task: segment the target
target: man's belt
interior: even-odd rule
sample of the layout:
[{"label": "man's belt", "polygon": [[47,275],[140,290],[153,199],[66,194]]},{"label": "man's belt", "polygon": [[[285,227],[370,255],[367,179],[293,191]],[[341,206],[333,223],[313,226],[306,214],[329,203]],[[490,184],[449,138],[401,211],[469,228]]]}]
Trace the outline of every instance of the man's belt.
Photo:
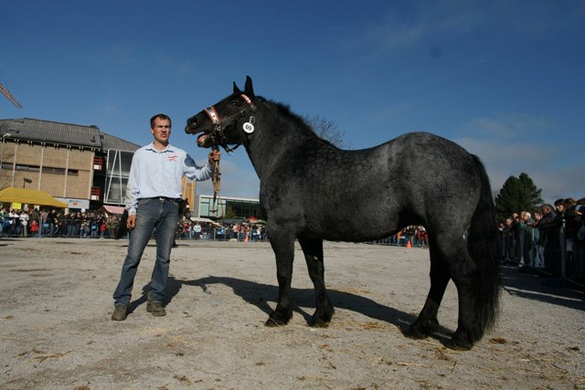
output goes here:
[{"label": "man's belt", "polygon": [[156,197],[144,198],[141,199],[145,199],[160,200],[167,201],[178,202],[182,199],[180,198],[175,198],[165,197],[159,196],[161,197]]}]

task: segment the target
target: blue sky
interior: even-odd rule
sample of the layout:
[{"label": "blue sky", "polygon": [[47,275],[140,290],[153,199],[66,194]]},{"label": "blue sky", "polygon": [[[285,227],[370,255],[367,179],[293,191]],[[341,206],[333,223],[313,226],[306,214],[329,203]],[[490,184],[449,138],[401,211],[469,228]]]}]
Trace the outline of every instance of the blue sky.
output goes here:
[{"label": "blue sky", "polygon": [[[229,94],[234,80],[242,87],[247,74],[253,77],[256,94],[288,104],[300,116],[318,116],[335,124],[353,150],[373,146],[410,131],[429,131],[457,142],[483,160],[496,192],[509,176],[526,172],[543,191],[543,199],[549,203],[560,197],[585,197],[585,166],[582,152],[585,140],[585,0],[390,1],[170,1],[165,4],[153,1],[40,1],[4,0],[0,5],[0,80],[23,106],[20,110],[0,95],[0,119],[23,117],[98,126],[101,130],[142,145],[151,141],[148,119],[160,111],[173,117],[173,143],[185,149],[198,161],[203,162],[208,152],[195,146],[195,137],[184,134],[184,120]],[[258,180],[243,148],[222,159],[222,195],[257,198]],[[200,184],[198,192],[212,194],[210,183]]]}]

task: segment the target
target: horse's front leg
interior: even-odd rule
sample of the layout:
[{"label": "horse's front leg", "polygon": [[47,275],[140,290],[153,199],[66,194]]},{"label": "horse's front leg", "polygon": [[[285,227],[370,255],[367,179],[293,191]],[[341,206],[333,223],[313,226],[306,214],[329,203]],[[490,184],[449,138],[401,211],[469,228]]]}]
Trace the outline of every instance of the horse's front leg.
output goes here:
[{"label": "horse's front leg", "polygon": [[329,299],[327,293],[324,280],[323,244],[323,239],[303,237],[299,237],[299,242],[303,251],[307,265],[310,277],[314,285],[316,298],[316,308],[309,325],[315,327],[327,327],[331,320],[334,313],[334,308]]},{"label": "horse's front leg", "polygon": [[269,315],[269,319],[265,323],[266,326],[273,326],[286,325],[292,317],[291,283],[292,277],[294,254],[294,235],[286,233],[282,233],[277,231],[271,231],[269,239],[273,250],[275,254],[277,270],[277,278],[279,286],[279,295],[276,309]]}]

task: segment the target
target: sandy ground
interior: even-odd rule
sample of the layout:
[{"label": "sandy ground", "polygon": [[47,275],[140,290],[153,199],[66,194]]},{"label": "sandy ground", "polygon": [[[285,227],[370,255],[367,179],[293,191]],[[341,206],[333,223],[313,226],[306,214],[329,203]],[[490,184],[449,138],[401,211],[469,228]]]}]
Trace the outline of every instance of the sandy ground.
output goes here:
[{"label": "sandy ground", "polygon": [[268,243],[181,241],[173,251],[166,317],[154,317],[147,313],[143,291],[147,288],[154,259],[154,246],[148,246],[136,280],[131,314],[125,322],[110,321],[113,304],[111,296],[116,285],[127,246],[126,240],[55,239],[0,239],[0,389],[428,389],[585,389],[585,305],[582,293],[508,267],[503,270],[502,312],[498,326],[470,351],[459,352],[444,348],[448,335],[456,326],[457,303],[454,286],[450,284],[439,318],[444,328],[440,335],[426,340],[411,340],[402,333],[422,307],[428,288],[428,250],[341,243],[326,243],[326,281],[337,312],[329,328],[315,330],[306,325],[314,307],[313,289],[298,248],[293,283],[296,308],[290,325],[272,329],[263,325],[278,296],[273,253]]}]

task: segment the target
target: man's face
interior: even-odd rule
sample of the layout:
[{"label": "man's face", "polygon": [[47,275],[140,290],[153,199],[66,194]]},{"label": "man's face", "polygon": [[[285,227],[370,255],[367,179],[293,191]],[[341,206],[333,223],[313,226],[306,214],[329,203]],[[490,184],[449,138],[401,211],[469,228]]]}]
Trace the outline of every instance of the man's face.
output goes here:
[{"label": "man's face", "polygon": [[156,141],[164,145],[168,144],[171,132],[171,128],[170,121],[167,119],[156,118],[154,122],[154,128],[151,129],[151,133],[152,133]]}]

